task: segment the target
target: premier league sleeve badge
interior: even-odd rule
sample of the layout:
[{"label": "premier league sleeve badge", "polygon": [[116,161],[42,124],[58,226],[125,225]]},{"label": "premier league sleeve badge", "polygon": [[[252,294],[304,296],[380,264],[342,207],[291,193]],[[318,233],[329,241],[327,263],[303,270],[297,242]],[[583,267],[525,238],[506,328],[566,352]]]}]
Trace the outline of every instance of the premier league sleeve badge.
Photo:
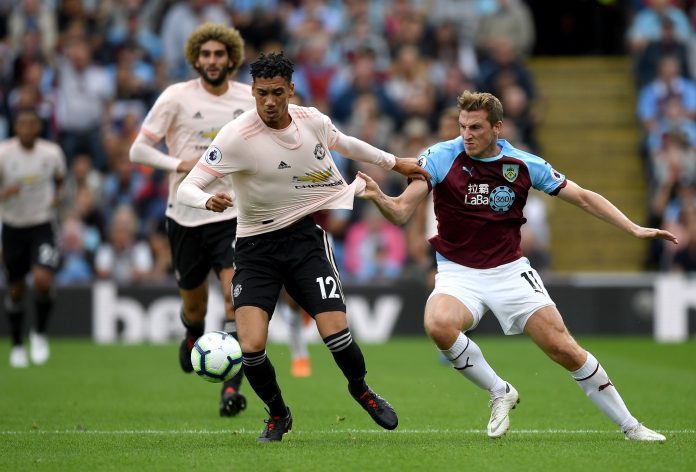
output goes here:
[{"label": "premier league sleeve badge", "polygon": [[221,152],[218,147],[214,146],[210,146],[206,151],[205,156],[205,162],[210,165],[216,165],[220,163],[222,156]]}]

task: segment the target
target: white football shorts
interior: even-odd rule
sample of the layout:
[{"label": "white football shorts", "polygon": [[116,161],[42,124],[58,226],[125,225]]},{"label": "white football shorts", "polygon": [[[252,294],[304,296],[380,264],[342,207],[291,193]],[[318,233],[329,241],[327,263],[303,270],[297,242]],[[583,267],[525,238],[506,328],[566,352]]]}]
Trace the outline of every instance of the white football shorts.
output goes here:
[{"label": "white football shorts", "polygon": [[515,261],[491,269],[478,269],[466,267],[450,261],[439,259],[434,289],[429,298],[436,294],[445,294],[458,298],[471,312],[475,321],[471,329],[476,327],[485,313],[489,310],[493,312],[506,335],[521,334],[527,321],[539,308],[555,304],[548,294],[536,270],[532,268],[527,258],[523,257]]}]

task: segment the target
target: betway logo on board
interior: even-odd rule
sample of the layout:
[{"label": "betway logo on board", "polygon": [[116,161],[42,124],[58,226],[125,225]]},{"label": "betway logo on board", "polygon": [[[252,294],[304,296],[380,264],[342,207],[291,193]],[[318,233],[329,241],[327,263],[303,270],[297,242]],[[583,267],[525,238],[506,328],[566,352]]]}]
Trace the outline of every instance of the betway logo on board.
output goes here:
[{"label": "betway logo on board", "polygon": [[[164,343],[179,339],[183,336],[184,330],[180,317],[181,301],[178,294],[160,296],[146,306],[139,299],[119,294],[117,285],[110,282],[99,282],[94,285],[92,293],[92,336],[96,343],[106,344],[118,342],[133,343]],[[387,341],[391,335],[403,307],[403,299],[397,295],[389,294],[376,297],[372,303],[366,296],[350,295],[346,297],[349,322],[353,334],[359,341],[377,343]],[[222,294],[217,290],[210,290],[208,313],[206,317],[206,331],[221,330],[224,322],[224,304]],[[287,322],[277,311],[273,316],[269,329],[269,342],[286,342],[288,335]],[[314,324],[310,324],[305,328],[304,333],[308,340],[315,342],[321,341]]]},{"label": "betway logo on board", "polygon": [[[117,342],[134,343],[150,342],[157,343],[164,343],[183,336],[184,329],[180,319],[181,300],[178,295],[160,297],[145,307],[142,302],[134,298],[125,296],[119,296],[117,285],[110,282],[100,282],[93,285],[92,298],[92,332],[93,338],[97,343],[106,344]],[[215,313],[215,301],[212,296],[210,302],[210,315]]]}]

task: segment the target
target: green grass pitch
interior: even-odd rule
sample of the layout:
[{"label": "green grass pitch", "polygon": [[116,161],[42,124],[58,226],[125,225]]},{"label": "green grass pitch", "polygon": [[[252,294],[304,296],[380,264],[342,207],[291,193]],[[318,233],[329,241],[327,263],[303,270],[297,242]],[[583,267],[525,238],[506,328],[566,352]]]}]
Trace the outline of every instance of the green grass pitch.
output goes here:
[{"label": "green grass pitch", "polygon": [[362,345],[367,361],[369,384],[393,404],[401,420],[396,432],[381,431],[347,393],[346,383],[325,347],[312,344],[313,375],[305,379],[290,378],[288,348],[283,345],[270,345],[268,351],[275,366],[283,393],[294,414],[294,429],[278,444],[256,444],[266,414],[260,401],[246,384],[244,390],[249,401],[247,410],[235,418],[219,418],[217,410],[218,386],[179,372],[176,345],[97,346],[86,340],[52,340],[52,356],[47,366],[16,370],[8,368],[9,340],[0,340],[0,470],[13,471],[191,470],[198,471],[465,471],[591,471],[696,471],[696,342],[663,346],[642,338],[579,338],[580,342],[600,360],[635,416],[651,428],[664,432],[668,439],[664,444],[628,443],[614,425],[601,415],[564,371],[550,361],[526,338],[476,337],[491,364],[520,391],[521,403],[511,414],[511,428],[505,437],[493,441],[484,434],[488,417],[487,394],[438,361],[435,349],[426,338],[397,338],[384,345]]}]

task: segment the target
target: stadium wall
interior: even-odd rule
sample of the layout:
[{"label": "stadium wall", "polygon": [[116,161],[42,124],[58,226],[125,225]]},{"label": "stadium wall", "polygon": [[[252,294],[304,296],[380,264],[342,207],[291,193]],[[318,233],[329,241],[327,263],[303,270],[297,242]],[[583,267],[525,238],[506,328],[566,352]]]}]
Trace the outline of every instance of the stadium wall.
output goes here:
[{"label": "stadium wall", "polygon": [[[696,333],[696,278],[689,279],[675,275],[642,275],[634,276],[604,274],[600,275],[581,275],[562,278],[547,277],[546,287],[559,308],[571,332],[576,335],[653,335],[659,341],[682,342]],[[50,335],[66,337],[92,337],[96,343],[161,343],[179,339],[183,332],[179,317],[180,302],[175,285],[119,286],[111,282],[98,282],[90,286],[64,287],[57,291],[56,311],[50,325]],[[421,315],[430,290],[421,284],[410,282],[397,285],[344,285],[352,333],[363,343],[383,343],[394,335],[424,335]],[[222,293],[212,290],[206,329],[220,329],[224,315]],[[287,340],[287,325],[280,315],[274,315],[269,336],[272,341],[281,342]],[[501,334],[496,318],[488,313],[475,331],[481,334]],[[308,322],[305,334],[313,341],[320,341],[315,328]],[[0,319],[0,336],[8,336],[7,320],[4,315]],[[0,296],[4,297],[4,288],[0,288]]]}]

